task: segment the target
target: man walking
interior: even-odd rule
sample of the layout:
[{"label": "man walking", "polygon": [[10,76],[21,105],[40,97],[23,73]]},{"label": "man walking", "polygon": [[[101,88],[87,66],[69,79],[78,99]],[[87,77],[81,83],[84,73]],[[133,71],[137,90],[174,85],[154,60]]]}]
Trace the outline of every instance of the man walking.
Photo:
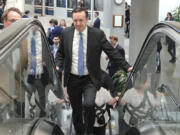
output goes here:
[{"label": "man walking", "polygon": [[[101,80],[101,74],[100,59],[102,51],[103,51],[108,55],[110,59],[114,60],[117,66],[121,67],[127,72],[133,69],[119,54],[109,43],[106,38],[104,32],[99,29],[93,28],[87,26],[88,20],[88,12],[83,8],[75,8],[72,12],[74,26],[70,27],[64,29],[61,36],[61,45],[57,53],[55,62],[57,66],[57,70],[64,65],[64,85],[67,86],[67,90],[73,111],[73,122],[75,129],[76,135],[81,135],[85,133],[88,134],[93,134],[93,128],[95,117],[95,112],[94,108],[96,91],[100,89],[102,81]],[[84,111],[84,125],[83,123],[82,108]],[[83,108],[82,105],[82,95],[84,97]]]}]

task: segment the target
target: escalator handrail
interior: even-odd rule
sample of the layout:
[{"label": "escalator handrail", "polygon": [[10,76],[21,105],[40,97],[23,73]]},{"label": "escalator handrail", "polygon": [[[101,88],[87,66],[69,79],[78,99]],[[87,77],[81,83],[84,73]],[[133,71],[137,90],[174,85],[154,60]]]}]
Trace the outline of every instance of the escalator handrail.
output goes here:
[{"label": "escalator handrail", "polygon": [[[16,37],[20,37],[24,34],[35,25],[40,27],[41,30],[43,35],[44,35],[45,38],[46,36],[45,31],[42,25],[39,20],[35,19],[31,19],[27,18],[29,19],[21,19],[16,22],[5,29],[4,29],[2,33],[0,33],[0,57],[3,53],[4,55],[4,52],[8,52],[8,49],[9,51],[11,46],[12,48],[12,40],[16,38]],[[45,40],[46,43],[47,48],[48,46],[49,53],[51,53],[48,43],[47,38],[45,39],[46,41]],[[38,106],[39,106],[41,110],[45,110],[39,105],[38,104],[40,103],[36,102]],[[51,61],[55,68],[55,65],[53,61],[53,58],[51,58]],[[6,50],[2,51],[1,50],[5,48],[7,48]],[[17,75],[15,76],[17,80],[19,81],[21,80],[18,80]],[[22,86],[25,87],[25,84]],[[28,93],[30,92],[28,91],[27,91]],[[63,96],[65,97],[64,94]],[[5,33],[7,34],[4,34]]]},{"label": "escalator handrail", "polygon": [[180,109],[180,103],[176,97],[173,93],[172,91],[167,85],[163,84],[158,88],[160,91],[160,92],[165,94],[166,93],[167,93],[171,100],[174,102],[178,109]]},{"label": "escalator handrail", "polygon": [[140,51],[133,66],[133,70],[130,74],[128,78],[124,88],[121,93],[120,97],[122,97],[124,94],[128,89],[128,85],[133,82],[132,81],[131,79],[135,73],[136,73],[138,69],[137,68],[142,58],[141,56],[142,56],[148,46],[149,40],[150,42],[151,36],[152,38],[154,34],[155,36],[156,32],[155,31],[162,28],[168,28],[173,30],[179,34],[180,34],[180,23],[172,21],[168,21],[166,22],[161,22],[152,27],[152,28],[149,32],[144,41]]}]

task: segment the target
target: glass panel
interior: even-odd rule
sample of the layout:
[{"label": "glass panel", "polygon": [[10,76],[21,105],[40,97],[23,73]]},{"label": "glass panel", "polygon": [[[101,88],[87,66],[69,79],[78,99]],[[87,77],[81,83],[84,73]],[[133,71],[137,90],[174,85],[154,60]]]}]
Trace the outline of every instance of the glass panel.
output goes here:
[{"label": "glass panel", "polygon": [[[130,80],[133,80],[133,87],[126,92],[123,97],[122,101],[124,100],[127,106],[125,110],[125,114],[123,118],[125,122],[131,125],[134,123],[139,125],[138,128],[143,129],[148,126],[155,126],[157,122],[159,127],[167,134],[173,135],[177,135],[180,131],[179,127],[180,125],[180,93],[179,89],[180,83],[179,52],[180,44],[178,40],[180,37],[176,32],[168,34],[168,31],[167,34],[159,33],[153,36],[150,40],[146,49],[142,55],[140,56],[140,60],[137,66],[137,71]],[[151,131],[152,135],[154,131]],[[175,36],[176,40],[173,39]]]},{"label": "glass panel", "polygon": [[46,15],[54,15],[54,10],[55,9],[51,8],[46,7],[45,10]]},{"label": "glass panel", "polygon": [[105,0],[94,0],[94,10],[97,11],[103,11],[104,1]]},{"label": "glass panel", "polygon": [[34,12],[37,14],[42,14],[42,7],[34,7]]},{"label": "glass panel", "polygon": [[46,0],[45,3],[46,6],[52,6],[53,8],[54,4],[54,0]]},{"label": "glass panel", "polygon": [[57,7],[64,7],[65,9],[66,5],[66,0],[57,0]]},{"label": "glass panel", "polygon": [[77,0],[68,0],[68,8],[75,8],[77,5]]},{"label": "glass panel", "polygon": [[33,4],[33,0],[25,0],[25,4]]},{"label": "glass panel", "polygon": [[42,5],[42,0],[34,0],[34,5]]},{"label": "glass panel", "polygon": [[83,7],[84,7],[89,10],[91,9],[91,0],[83,0]]},{"label": "glass panel", "polygon": [[[51,118],[50,116],[56,116],[55,122],[59,125],[63,125],[62,122],[64,122],[61,118],[62,113],[59,113],[62,109],[60,105],[56,103],[59,99],[63,97],[62,89],[60,83],[60,79],[57,78],[55,71],[52,65],[52,56],[50,52],[46,46],[45,40],[40,31],[38,26],[34,26],[26,33],[21,41],[15,43],[16,47],[6,55],[4,59],[0,61],[0,70],[1,74],[0,79],[0,131],[3,132],[15,135],[23,135],[29,133],[29,129],[32,125],[32,120],[38,117],[42,117],[46,116]],[[50,89],[57,97],[52,101],[48,98]],[[53,103],[49,105],[55,109],[56,115],[53,114],[48,108],[49,103]]]}]

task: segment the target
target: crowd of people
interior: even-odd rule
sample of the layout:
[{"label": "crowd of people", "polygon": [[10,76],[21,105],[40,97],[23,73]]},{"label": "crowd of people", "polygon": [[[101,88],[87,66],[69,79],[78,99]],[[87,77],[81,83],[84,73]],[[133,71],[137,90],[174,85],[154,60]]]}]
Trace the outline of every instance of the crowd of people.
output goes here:
[{"label": "crowd of people", "polygon": [[[113,85],[112,76],[120,69],[127,73],[133,71],[133,67],[125,60],[125,50],[118,43],[118,37],[112,34],[107,41],[104,31],[100,29],[100,24],[99,13],[95,11],[95,18],[96,18],[92,27],[88,26],[88,12],[83,8],[79,7],[72,10],[72,14],[73,26],[67,27],[65,19],[62,19],[58,26],[58,20],[52,18],[49,22],[50,25],[47,32],[47,37],[52,54],[56,67],[56,69],[60,77],[61,81],[64,80],[63,86],[67,88],[68,98],[57,100],[56,103],[60,104],[64,102],[70,103],[72,110],[72,116],[74,128],[77,135],[81,135],[85,134],[90,135],[105,135],[106,126],[109,120],[110,120],[109,107],[112,108],[116,107],[117,102],[120,101],[121,105],[129,104],[137,106],[144,100],[144,96],[150,96],[152,106],[156,106],[155,100],[152,94],[144,91],[143,86],[144,88],[148,78],[148,74],[142,79],[137,77],[138,87],[135,87],[127,92],[121,100],[116,92],[117,89]],[[29,18],[30,11],[26,10],[24,15],[16,8],[10,8],[3,13],[2,17],[2,21],[4,25],[4,29],[16,21],[22,18]],[[45,107],[45,98],[44,85],[38,78],[34,78],[36,69],[31,64],[30,69],[30,74],[28,79],[28,83],[31,84],[33,89],[37,91],[40,98],[40,103],[44,109]],[[108,67],[107,67],[109,75],[101,69],[100,62],[102,50],[107,54],[107,60],[109,60]],[[125,131],[119,131],[125,135],[133,124],[129,122],[131,113],[126,111],[125,114],[123,124],[126,125]],[[129,38],[129,8],[127,5],[126,10],[126,33]],[[38,38],[38,33],[35,29],[31,34],[31,45],[36,43]],[[46,117],[46,112],[40,112],[40,117]],[[136,99],[140,97],[139,102],[130,101],[130,99]],[[34,48],[31,46],[31,52]],[[139,96],[139,90],[141,94]],[[147,107],[145,111],[148,111]],[[33,55],[33,52],[30,53]]]}]

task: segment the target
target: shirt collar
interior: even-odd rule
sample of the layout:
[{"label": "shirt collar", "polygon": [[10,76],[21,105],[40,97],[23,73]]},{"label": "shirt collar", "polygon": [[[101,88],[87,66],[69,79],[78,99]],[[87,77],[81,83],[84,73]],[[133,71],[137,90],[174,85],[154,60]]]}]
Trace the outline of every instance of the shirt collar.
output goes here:
[{"label": "shirt collar", "polygon": [[[87,35],[87,25],[86,27],[82,32],[81,31],[82,35]],[[75,34],[79,35],[79,32],[76,28],[75,30]]]},{"label": "shirt collar", "polygon": [[113,47],[116,48],[118,44],[119,43],[115,43],[117,44]]},{"label": "shirt collar", "polygon": [[54,44],[54,48],[58,48],[59,46],[59,44],[57,45]]}]

